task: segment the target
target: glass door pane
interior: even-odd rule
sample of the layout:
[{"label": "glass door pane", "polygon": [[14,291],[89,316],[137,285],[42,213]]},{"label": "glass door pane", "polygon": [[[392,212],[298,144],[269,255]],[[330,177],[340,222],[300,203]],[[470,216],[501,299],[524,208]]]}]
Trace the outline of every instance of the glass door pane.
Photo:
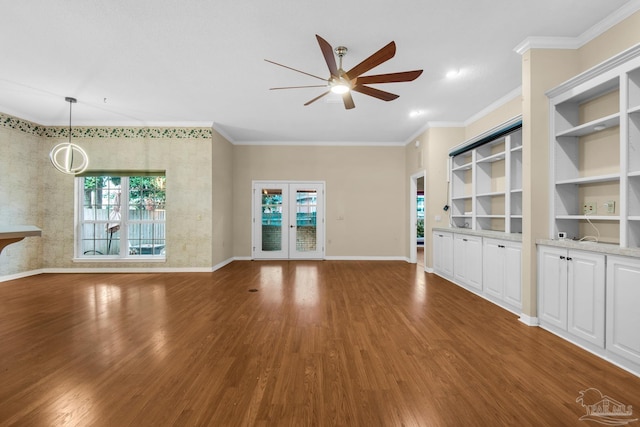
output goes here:
[{"label": "glass door pane", "polygon": [[272,183],[267,183],[263,182],[254,184],[254,208],[253,247],[253,257],[258,258],[275,259],[288,258],[288,251],[289,216],[287,208],[288,188],[288,184]]},{"label": "glass door pane", "polygon": [[300,252],[317,251],[317,237],[316,233],[317,227],[317,191],[312,189],[300,189],[295,192],[296,216],[296,225],[295,229],[296,237],[296,251]]},{"label": "glass door pane", "polygon": [[320,259],[324,258],[324,223],[323,215],[324,211],[324,184],[320,183],[290,183],[290,219],[291,217],[289,244],[290,249],[289,258],[296,259]]},{"label": "glass door pane", "polygon": [[262,216],[261,223],[262,243],[261,251],[282,251],[282,245],[283,241],[282,236],[282,222],[283,202],[282,195],[283,191],[280,189],[263,189],[261,199],[261,212]]}]

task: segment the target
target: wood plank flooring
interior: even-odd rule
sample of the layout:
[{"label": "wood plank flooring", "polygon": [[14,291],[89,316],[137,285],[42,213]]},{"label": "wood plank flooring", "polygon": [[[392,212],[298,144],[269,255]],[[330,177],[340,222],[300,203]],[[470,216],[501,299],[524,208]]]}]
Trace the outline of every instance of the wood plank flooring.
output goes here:
[{"label": "wood plank flooring", "polygon": [[252,262],[239,260],[213,273],[158,274],[49,274],[0,283],[0,426],[509,426],[587,426],[595,423],[578,419],[587,412],[576,400],[580,391],[591,388],[634,408],[634,418],[640,418],[640,379],[544,331],[518,322],[516,316],[414,265],[401,262],[309,261]]}]

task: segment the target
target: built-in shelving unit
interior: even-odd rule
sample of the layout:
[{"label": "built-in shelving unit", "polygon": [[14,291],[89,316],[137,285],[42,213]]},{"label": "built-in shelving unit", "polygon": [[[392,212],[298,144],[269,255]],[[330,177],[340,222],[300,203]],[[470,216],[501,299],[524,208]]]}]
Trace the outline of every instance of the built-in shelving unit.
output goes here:
[{"label": "built-in shelving unit", "polygon": [[640,47],[635,47],[616,58],[576,77],[548,92],[551,106],[551,201],[550,238],[556,238],[559,232],[564,232],[572,239],[597,238],[600,243],[616,244],[624,248],[640,248]]},{"label": "built-in shelving unit", "polygon": [[475,230],[488,230],[515,233],[522,233],[522,144],[521,119],[518,117],[478,138],[464,143],[451,152],[450,166],[451,204],[452,210],[451,217],[452,225],[457,228],[467,228]]}]

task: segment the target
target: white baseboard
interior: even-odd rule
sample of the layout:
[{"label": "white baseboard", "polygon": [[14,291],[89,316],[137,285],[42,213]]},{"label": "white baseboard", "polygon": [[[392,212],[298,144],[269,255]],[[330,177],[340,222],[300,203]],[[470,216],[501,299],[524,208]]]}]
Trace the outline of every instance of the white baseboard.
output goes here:
[{"label": "white baseboard", "polygon": [[410,262],[410,259],[408,257],[396,256],[326,256],[324,260],[341,261],[399,261]]},{"label": "white baseboard", "polygon": [[212,267],[199,267],[177,268],[166,267],[158,268],[140,267],[124,268],[102,267],[100,268],[51,268],[43,269],[41,273],[61,273],[65,274],[74,273],[184,273],[195,272],[193,273],[208,272],[212,272]]},{"label": "white baseboard", "polygon": [[524,314],[520,314],[519,321],[529,326],[537,326],[539,325],[539,321],[537,317],[532,317]]},{"label": "white baseboard", "polygon": [[3,282],[18,279],[35,275],[42,274],[44,270],[40,269],[38,270],[33,270],[14,274],[2,276],[0,276],[0,282]]},{"label": "white baseboard", "polygon": [[430,267],[425,267],[425,272],[430,273],[434,273],[434,269]]},{"label": "white baseboard", "polygon": [[[187,273],[192,272],[196,273],[207,272],[213,272],[220,269],[234,261],[251,261],[252,257],[232,257],[217,264],[211,267],[101,267],[47,268],[18,273],[10,275],[0,276],[0,282],[8,281],[40,274],[44,274],[101,273]],[[409,262],[409,258],[405,257],[364,256],[336,256],[334,257],[326,257],[325,260],[354,261],[400,261]]]}]

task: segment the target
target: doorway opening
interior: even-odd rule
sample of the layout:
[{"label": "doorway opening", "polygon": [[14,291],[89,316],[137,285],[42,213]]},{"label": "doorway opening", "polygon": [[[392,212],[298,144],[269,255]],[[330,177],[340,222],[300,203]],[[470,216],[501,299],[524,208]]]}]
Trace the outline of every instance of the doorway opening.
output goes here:
[{"label": "doorway opening", "polygon": [[418,263],[425,267],[426,253],[424,245],[425,241],[425,213],[426,209],[425,196],[425,171],[421,171],[410,176],[410,195],[409,193],[410,206],[409,210],[410,214],[410,227],[409,240],[410,244],[409,249],[410,253],[409,262],[414,263]]}]

